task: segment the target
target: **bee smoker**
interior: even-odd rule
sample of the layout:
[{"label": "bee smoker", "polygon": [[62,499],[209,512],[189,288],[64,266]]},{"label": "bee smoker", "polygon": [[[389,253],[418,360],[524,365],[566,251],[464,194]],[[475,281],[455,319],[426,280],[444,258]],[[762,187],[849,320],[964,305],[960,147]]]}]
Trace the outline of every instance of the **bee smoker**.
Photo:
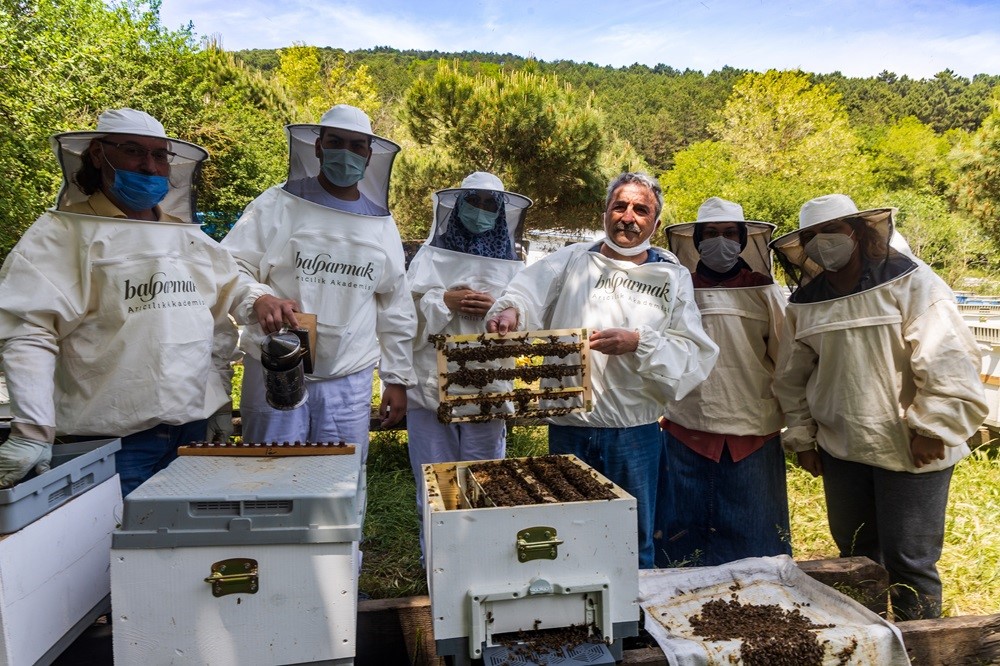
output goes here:
[{"label": "bee smoker", "polygon": [[268,403],[273,408],[284,411],[295,409],[305,403],[308,396],[305,380],[305,373],[311,372],[311,359],[309,350],[308,331],[301,329],[291,330],[284,329],[280,331],[266,336],[261,345],[261,361],[264,371],[265,396]]}]

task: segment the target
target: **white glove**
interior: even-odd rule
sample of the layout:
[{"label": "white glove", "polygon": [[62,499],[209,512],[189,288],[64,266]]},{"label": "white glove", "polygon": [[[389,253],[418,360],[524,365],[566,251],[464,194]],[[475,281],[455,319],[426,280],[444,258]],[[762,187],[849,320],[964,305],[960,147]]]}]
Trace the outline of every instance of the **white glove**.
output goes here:
[{"label": "white glove", "polygon": [[38,475],[50,470],[52,455],[52,444],[11,435],[0,447],[0,488],[12,487],[20,481],[33,469]]},{"label": "white glove", "polygon": [[234,432],[233,418],[232,411],[228,409],[224,409],[217,412],[208,419],[206,437],[206,441],[228,443]]}]

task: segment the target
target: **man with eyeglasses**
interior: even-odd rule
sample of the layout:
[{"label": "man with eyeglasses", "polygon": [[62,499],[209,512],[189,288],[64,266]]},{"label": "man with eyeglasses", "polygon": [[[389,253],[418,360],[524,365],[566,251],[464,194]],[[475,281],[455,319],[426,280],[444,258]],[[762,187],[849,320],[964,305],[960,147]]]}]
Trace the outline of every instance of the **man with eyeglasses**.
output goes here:
[{"label": "man with eyeglasses", "polygon": [[207,419],[229,402],[227,354],[236,346],[229,315],[242,323],[259,322],[264,330],[277,331],[286,320],[294,324],[294,301],[276,298],[270,288],[252,281],[239,271],[231,256],[195,224],[193,183],[207,154],[201,147],[167,137],[163,126],[150,115],[129,108],[102,112],[96,130],[56,134],[51,141],[64,176],[55,207],[45,212],[27,231],[0,267],[0,340],[13,417],[10,438],[0,446],[0,487],[11,486],[33,471],[41,474],[49,469],[53,442],[65,438],[121,437],[122,445],[115,462],[124,496],[174,459],[179,444],[205,439]]}]

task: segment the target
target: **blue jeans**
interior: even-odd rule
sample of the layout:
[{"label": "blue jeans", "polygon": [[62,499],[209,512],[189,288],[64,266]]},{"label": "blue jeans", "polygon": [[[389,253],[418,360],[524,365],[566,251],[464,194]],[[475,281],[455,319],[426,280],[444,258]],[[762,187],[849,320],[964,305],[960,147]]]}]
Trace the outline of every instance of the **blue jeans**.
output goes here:
[{"label": "blue jeans", "polygon": [[124,497],[156,473],[164,468],[177,457],[177,447],[192,442],[206,440],[207,420],[203,419],[181,425],[161,424],[148,429],[123,437],[121,450],[116,453],[115,458],[116,471],[119,475],[122,495]]},{"label": "blue jeans", "polygon": [[660,463],[661,449],[658,423],[626,428],[594,428],[550,425],[548,437],[550,454],[574,454],[634,497],[637,505],[638,557],[640,568],[652,568],[654,564],[654,549],[652,536],[654,508]]},{"label": "blue jeans", "polygon": [[895,620],[931,619],[941,616],[942,586],[937,567],[944,541],[947,503],[953,467],[933,472],[915,473],[888,470],[856,462],[841,460],[820,449],[823,471],[823,481],[830,530],[842,557],[866,556],[884,565],[889,574],[890,590]]},{"label": "blue jeans", "polygon": [[701,456],[665,430],[662,434],[664,453],[660,477],[656,522],[658,534],[656,556],[656,566],[714,566],[742,558],[791,554],[789,519],[784,456],[779,436],[767,441],[762,448],[738,462],[733,462],[727,446],[719,462]]}]

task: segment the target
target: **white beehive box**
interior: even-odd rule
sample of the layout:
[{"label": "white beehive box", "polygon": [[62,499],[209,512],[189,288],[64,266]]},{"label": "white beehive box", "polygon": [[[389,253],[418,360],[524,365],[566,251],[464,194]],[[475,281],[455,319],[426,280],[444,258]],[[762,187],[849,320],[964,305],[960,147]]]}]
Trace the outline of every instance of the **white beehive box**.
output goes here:
[{"label": "white beehive box", "polygon": [[278,457],[232,457],[182,456],[126,497],[122,528],[114,534],[111,557],[114,656],[116,664],[193,664],[217,666],[242,666],[309,663],[352,664],[355,656],[358,558],[366,495],[364,468],[357,453],[346,455]]},{"label": "white beehive box", "polygon": [[117,474],[113,476],[13,533],[0,536],[0,664],[49,664],[99,615],[107,611],[109,589],[108,558],[117,517],[121,512],[120,484]]},{"label": "white beehive box", "polygon": [[460,660],[481,658],[497,634],[578,626],[595,626],[598,640],[607,642],[638,634],[638,568],[636,500],[574,456],[564,456],[585,469],[612,491],[616,499],[567,502],[511,507],[467,508],[464,469],[477,462],[442,463],[424,466],[424,520],[427,542],[427,570],[437,654],[454,655]]}]

